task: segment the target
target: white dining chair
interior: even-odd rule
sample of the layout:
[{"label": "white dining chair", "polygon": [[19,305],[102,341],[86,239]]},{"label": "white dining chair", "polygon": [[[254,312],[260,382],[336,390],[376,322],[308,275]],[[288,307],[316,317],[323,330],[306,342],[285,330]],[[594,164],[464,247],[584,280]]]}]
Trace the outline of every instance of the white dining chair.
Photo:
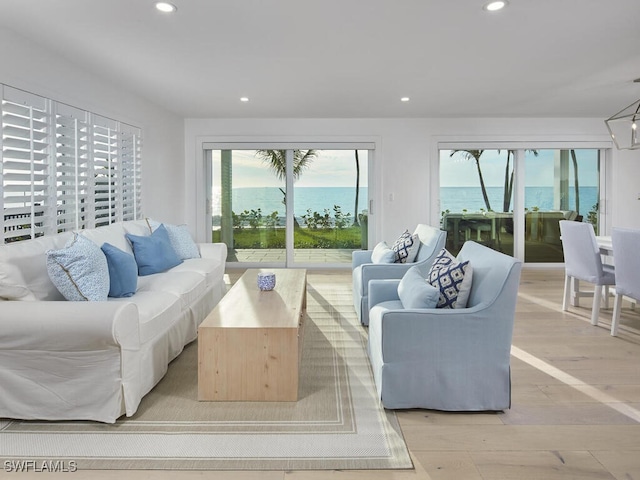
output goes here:
[{"label": "white dining chair", "polygon": [[638,245],[640,245],[640,230],[636,230],[619,228],[612,228],[612,239],[614,260],[616,267],[616,281],[615,296],[611,329],[611,336],[617,336],[623,297],[627,297],[640,302],[640,257],[637,252]]},{"label": "white dining chair", "polygon": [[[593,227],[590,223],[563,220],[559,222],[565,263],[565,274],[564,293],[562,309],[567,311],[572,289],[572,281],[580,280],[588,282],[594,285],[592,313],[591,318],[592,325],[598,324],[600,306],[603,293],[603,287],[605,287],[605,294],[608,295],[608,286],[615,285],[615,271],[612,265],[603,265],[599,248],[597,244]],[[580,296],[581,292],[577,291],[574,295]]]}]

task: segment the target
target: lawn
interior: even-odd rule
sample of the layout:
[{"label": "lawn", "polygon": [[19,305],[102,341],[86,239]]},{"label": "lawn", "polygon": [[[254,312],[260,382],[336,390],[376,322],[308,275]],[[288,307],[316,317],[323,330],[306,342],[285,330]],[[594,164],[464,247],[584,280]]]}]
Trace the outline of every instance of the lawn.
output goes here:
[{"label": "lawn", "polygon": [[[307,249],[315,248],[320,249],[360,249],[362,243],[360,226],[339,229],[335,228],[319,228],[315,229],[298,227],[294,229],[294,248]],[[234,230],[234,249],[266,249],[285,248],[285,228],[243,228]],[[220,242],[220,230],[213,230],[212,242]]]}]

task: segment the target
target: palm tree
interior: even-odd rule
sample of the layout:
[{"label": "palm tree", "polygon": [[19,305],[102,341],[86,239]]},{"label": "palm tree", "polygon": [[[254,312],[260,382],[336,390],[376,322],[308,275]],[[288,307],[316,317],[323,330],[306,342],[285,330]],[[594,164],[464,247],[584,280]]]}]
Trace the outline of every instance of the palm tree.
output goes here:
[{"label": "palm tree", "polygon": [[[256,156],[261,157],[263,161],[269,164],[269,168],[273,170],[278,179],[282,180],[286,180],[286,150],[270,150],[262,149],[256,151]],[[293,150],[293,174],[294,180],[298,180],[304,169],[308,167],[312,160],[318,156],[317,151],[311,149],[306,151],[298,150]],[[286,193],[281,187],[280,190],[283,194],[283,204],[286,204]],[[294,228],[299,227],[299,224],[294,214]]]},{"label": "palm tree", "polygon": [[473,159],[475,161],[478,173],[480,184],[484,201],[487,211],[492,211],[485,184],[480,164],[480,158],[484,150],[453,150],[449,156],[452,157],[459,152],[461,153],[463,157],[467,160]]},{"label": "palm tree", "polygon": [[[286,180],[286,150],[256,150],[256,155],[262,158],[264,162],[268,163],[270,167],[274,172],[279,180]],[[306,151],[300,150],[293,150],[293,172],[294,180],[298,180],[303,170],[308,167],[312,160],[317,157],[317,151],[311,149]]]}]

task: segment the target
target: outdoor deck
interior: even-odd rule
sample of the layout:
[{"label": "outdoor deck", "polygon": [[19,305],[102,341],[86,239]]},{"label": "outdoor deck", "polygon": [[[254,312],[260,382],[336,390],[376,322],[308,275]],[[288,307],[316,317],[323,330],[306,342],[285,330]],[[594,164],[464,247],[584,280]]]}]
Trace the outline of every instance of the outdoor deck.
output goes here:
[{"label": "outdoor deck", "polygon": [[[351,264],[352,249],[296,249],[294,252],[294,262],[303,264],[314,263],[321,264],[325,263],[330,264],[342,263],[349,267]],[[277,262],[284,263],[286,254],[284,249],[238,249],[229,251],[227,262],[258,263],[272,263]]]}]

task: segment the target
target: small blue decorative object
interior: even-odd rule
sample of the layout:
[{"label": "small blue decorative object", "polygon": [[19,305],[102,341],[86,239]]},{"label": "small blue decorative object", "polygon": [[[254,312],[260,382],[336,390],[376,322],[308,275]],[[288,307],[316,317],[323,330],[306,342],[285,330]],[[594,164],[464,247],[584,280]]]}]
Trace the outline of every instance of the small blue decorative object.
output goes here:
[{"label": "small blue decorative object", "polygon": [[257,278],[257,282],[258,288],[262,291],[269,291],[274,289],[276,282],[276,277],[275,273],[269,272],[259,272]]}]

